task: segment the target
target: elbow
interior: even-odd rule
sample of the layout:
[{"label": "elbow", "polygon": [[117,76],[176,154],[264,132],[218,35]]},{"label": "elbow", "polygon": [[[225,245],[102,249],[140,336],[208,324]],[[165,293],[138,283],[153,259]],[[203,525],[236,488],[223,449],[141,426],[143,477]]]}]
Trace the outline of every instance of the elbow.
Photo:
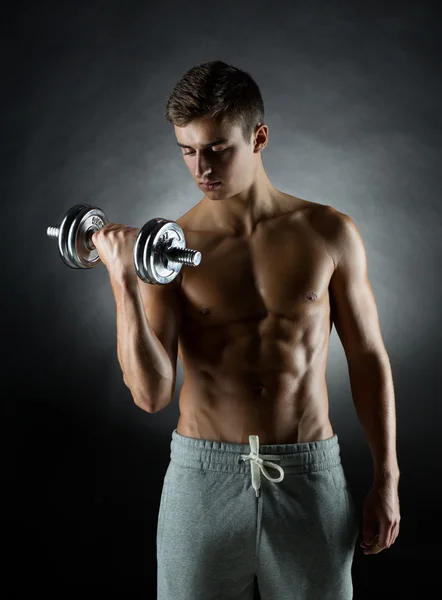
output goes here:
[{"label": "elbow", "polygon": [[156,411],[153,408],[152,404],[139,394],[135,394],[126,381],[124,379],[124,382],[126,386],[129,390],[133,400],[134,404],[141,409],[147,412],[152,413]]},{"label": "elbow", "polygon": [[135,405],[139,408],[146,412],[150,413],[154,414],[159,409],[148,400],[139,396],[135,395],[132,392],[132,397]]},{"label": "elbow", "polygon": [[349,367],[355,370],[362,370],[382,368],[390,363],[386,351],[368,352],[359,351],[361,352],[354,352],[346,354]]},{"label": "elbow", "polygon": [[173,395],[169,393],[165,395],[157,395],[154,402],[149,399],[143,397],[133,395],[134,402],[138,407],[147,412],[152,414],[160,411],[167,407],[170,403],[172,399]]},{"label": "elbow", "polygon": [[[157,387],[156,393],[152,391],[148,398],[145,394],[139,392],[135,394],[132,389],[129,388],[135,405],[146,412],[153,414],[160,411],[168,406],[172,400],[173,396],[169,380],[168,382],[162,384],[160,389]],[[151,399],[155,397],[155,401]]]},{"label": "elbow", "polygon": [[146,412],[153,414],[153,413],[157,412],[156,408],[147,402],[143,400],[138,399],[134,397],[133,397],[135,405]]}]

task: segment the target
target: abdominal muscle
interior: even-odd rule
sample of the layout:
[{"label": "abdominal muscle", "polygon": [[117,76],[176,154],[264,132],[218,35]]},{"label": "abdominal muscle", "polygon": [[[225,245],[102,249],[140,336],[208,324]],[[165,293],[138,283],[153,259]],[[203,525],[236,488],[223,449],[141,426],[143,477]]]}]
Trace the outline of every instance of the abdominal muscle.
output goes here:
[{"label": "abdominal muscle", "polygon": [[328,345],[332,322],[328,289],[334,263],[326,247],[322,235],[313,227],[313,223],[322,223],[322,216],[314,217],[324,208],[284,195],[275,216],[262,221],[251,236],[229,235],[208,226],[207,219],[191,220],[187,217],[177,220],[185,232],[187,246],[201,251],[204,259],[197,269],[183,268],[180,279],[183,308],[183,322],[179,337],[178,352],[184,371],[184,380],[179,398],[180,416],[176,431],[184,436],[202,439],[247,444],[251,435],[258,435],[261,444],[278,444],[317,441],[331,438],[334,434],[328,415],[328,398],[325,377]]},{"label": "abdominal muscle", "polygon": [[[257,326],[244,325],[217,330],[210,328],[199,334],[194,331],[187,336],[183,335],[187,350],[185,356],[181,343],[179,353],[185,373],[185,377],[179,398],[180,416],[176,431],[183,436],[201,439],[247,444],[251,435],[259,436],[260,444],[285,444],[323,440],[332,437],[334,433],[328,417],[328,398],[325,377],[328,335],[324,336],[322,346],[319,350],[316,342],[314,353],[303,343],[288,343],[281,339],[258,339]],[[277,329],[275,317],[268,316],[267,329]],[[297,337],[303,339],[303,335],[298,331]]]}]

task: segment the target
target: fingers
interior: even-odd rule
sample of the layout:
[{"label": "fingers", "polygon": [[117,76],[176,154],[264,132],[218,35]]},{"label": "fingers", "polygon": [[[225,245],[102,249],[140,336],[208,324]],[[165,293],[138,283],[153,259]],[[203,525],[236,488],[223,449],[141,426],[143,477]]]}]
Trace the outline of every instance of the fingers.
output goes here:
[{"label": "fingers", "polygon": [[371,546],[374,542],[376,538],[375,537],[375,532],[377,528],[375,527],[376,521],[371,519],[366,518],[364,524],[362,535],[363,541],[364,546],[367,547]]},{"label": "fingers", "polygon": [[391,531],[391,535],[390,540],[388,546],[390,546],[395,543],[396,540],[399,534],[399,524],[397,521],[392,528]]},{"label": "fingers", "polygon": [[391,547],[395,542],[398,536],[399,532],[399,524],[396,523],[389,529],[386,535],[387,542],[382,543],[382,538],[381,534],[374,536],[374,540],[372,544],[368,544],[363,540],[360,545],[364,550],[364,554],[377,554],[383,550]]},{"label": "fingers", "polygon": [[391,535],[392,524],[388,523],[385,519],[381,519],[379,525],[379,534],[378,539],[379,537],[378,544],[381,549],[386,548],[389,544],[389,542]]},{"label": "fingers", "polygon": [[383,550],[384,548],[378,543],[379,539],[379,535],[376,535],[374,540],[372,544],[367,544],[364,542],[361,543],[361,546],[364,550],[364,554],[368,555],[369,554],[377,554]]}]

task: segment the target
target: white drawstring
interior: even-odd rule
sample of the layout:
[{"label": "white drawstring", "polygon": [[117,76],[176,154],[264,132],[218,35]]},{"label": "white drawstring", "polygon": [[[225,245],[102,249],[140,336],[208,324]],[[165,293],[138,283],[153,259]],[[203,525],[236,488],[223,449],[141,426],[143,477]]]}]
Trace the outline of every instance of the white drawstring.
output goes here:
[{"label": "white drawstring", "polygon": [[[252,481],[252,485],[255,490],[256,496],[259,497],[259,489],[261,485],[260,472],[262,472],[267,479],[276,483],[281,482],[284,478],[284,471],[281,466],[275,464],[265,459],[281,460],[281,456],[275,455],[262,455],[263,459],[259,455],[259,437],[256,435],[249,435],[249,443],[251,450],[250,455],[241,454],[240,460],[251,460]],[[270,466],[278,470],[282,474],[277,478],[271,478],[264,465]]]}]

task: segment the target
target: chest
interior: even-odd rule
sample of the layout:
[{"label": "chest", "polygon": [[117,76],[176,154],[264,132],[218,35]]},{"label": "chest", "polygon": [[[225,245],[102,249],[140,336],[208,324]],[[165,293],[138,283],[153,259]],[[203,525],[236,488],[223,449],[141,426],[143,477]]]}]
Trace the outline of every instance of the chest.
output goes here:
[{"label": "chest", "polygon": [[288,221],[267,224],[259,229],[249,238],[237,238],[185,230],[186,245],[201,252],[202,260],[198,267],[182,267],[181,293],[185,327],[222,324],[228,322],[260,319],[271,313],[277,316],[295,319],[306,313],[329,310],[328,286],[334,267],[332,259],[321,236],[308,225]]}]

